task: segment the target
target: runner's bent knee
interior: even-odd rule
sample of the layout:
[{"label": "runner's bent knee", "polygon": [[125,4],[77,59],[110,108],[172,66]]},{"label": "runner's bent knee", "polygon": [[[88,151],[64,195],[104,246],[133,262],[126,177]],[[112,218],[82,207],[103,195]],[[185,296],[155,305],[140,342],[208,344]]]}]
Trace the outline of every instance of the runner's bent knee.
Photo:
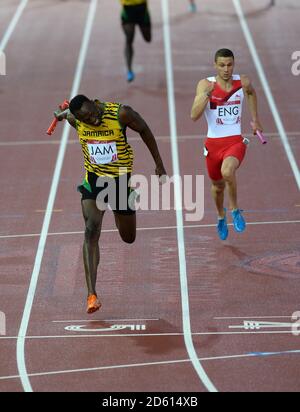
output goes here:
[{"label": "runner's bent knee", "polygon": [[223,179],[226,181],[231,181],[234,177],[234,173],[235,171],[231,168],[224,168],[226,169],[222,169],[221,174],[222,172]]}]

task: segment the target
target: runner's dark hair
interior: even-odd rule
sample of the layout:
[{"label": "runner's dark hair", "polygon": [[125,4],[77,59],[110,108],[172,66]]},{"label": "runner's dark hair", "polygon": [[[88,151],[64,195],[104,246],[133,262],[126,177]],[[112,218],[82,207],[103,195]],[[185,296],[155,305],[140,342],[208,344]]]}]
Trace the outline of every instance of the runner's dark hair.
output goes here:
[{"label": "runner's dark hair", "polygon": [[69,108],[70,111],[73,115],[81,109],[83,104],[88,101],[91,101],[86,96],[82,95],[77,95],[70,101]]},{"label": "runner's dark hair", "polygon": [[215,62],[217,62],[218,58],[220,57],[229,58],[227,57],[232,57],[234,61],[234,56],[233,52],[229,49],[223,48],[224,49],[219,49],[215,54]]}]

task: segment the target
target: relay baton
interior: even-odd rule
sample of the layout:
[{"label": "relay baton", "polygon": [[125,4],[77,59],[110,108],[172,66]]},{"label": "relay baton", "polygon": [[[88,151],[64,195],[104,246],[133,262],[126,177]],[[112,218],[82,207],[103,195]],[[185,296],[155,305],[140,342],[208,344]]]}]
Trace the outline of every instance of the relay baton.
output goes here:
[{"label": "relay baton", "polygon": [[[52,122],[47,131],[48,136],[49,135],[52,135],[57,125],[58,121],[59,120],[55,117]],[[69,102],[70,101],[66,100],[61,104],[60,103],[59,108],[62,110],[66,110],[69,106]]]},{"label": "relay baton", "polygon": [[[267,141],[263,133],[264,132],[259,131],[261,130],[256,130],[256,133],[255,133],[261,142],[263,144],[267,144]],[[252,128],[254,125],[254,123],[251,123]]]}]

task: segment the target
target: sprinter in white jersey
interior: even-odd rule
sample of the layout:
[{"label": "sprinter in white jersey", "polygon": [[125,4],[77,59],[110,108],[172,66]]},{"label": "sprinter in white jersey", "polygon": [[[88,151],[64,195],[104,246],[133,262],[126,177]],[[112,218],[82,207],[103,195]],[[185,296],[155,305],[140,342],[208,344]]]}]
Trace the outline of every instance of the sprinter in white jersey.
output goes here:
[{"label": "sprinter in white jersey", "polygon": [[229,206],[232,212],[233,224],[236,232],[243,232],[247,226],[238,205],[237,194],[236,172],[245,157],[248,140],[243,138],[241,134],[241,121],[243,100],[246,96],[252,118],[254,134],[258,130],[263,130],[258,117],[256,93],[248,77],[244,75],[234,75],[234,56],[231,50],[225,49],[219,49],[215,55],[215,68],[218,76],[204,79],[198,83],[196,95],[191,112],[191,117],[195,122],[205,113],[208,126],[208,132],[204,147],[204,152],[208,173],[212,181],[212,195],[218,211],[218,221],[217,230],[221,240],[226,240],[228,236],[226,213],[224,206],[224,191],[227,186],[229,200]]}]

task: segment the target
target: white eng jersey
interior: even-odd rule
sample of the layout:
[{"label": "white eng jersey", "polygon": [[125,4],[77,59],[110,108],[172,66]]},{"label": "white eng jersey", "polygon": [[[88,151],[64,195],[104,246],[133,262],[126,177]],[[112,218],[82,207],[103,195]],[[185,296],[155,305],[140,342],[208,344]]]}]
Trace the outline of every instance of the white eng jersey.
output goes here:
[{"label": "white eng jersey", "polygon": [[[208,125],[208,132],[207,137],[212,138],[220,138],[241,135],[241,126],[242,106],[244,98],[244,94],[242,85],[240,75],[233,75],[232,84],[232,90],[228,92],[222,89],[217,82],[205,110],[205,114]],[[216,82],[216,77],[210,77],[206,79],[212,82]]]}]

